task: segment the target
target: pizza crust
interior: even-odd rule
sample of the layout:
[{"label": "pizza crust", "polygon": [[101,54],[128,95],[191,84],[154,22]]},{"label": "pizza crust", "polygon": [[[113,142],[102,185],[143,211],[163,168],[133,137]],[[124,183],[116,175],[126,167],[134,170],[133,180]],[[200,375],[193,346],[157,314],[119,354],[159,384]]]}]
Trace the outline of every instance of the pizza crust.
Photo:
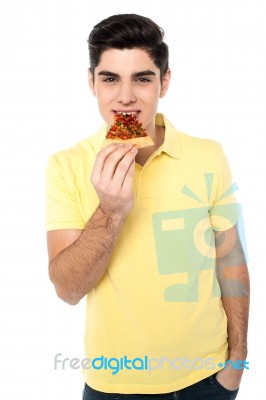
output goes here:
[{"label": "pizza crust", "polygon": [[122,143],[126,144],[127,143],[131,143],[139,149],[151,146],[155,145],[154,144],[154,143],[150,136],[146,136],[144,137],[134,138],[128,139],[122,140],[124,139],[106,139],[104,140],[102,148],[104,148],[111,144],[118,143]]}]

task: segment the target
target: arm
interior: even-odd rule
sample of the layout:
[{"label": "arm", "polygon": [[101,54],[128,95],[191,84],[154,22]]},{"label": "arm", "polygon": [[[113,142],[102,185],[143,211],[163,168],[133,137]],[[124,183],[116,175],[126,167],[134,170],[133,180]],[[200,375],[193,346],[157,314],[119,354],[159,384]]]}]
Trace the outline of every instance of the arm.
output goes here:
[{"label": "arm", "polygon": [[122,145],[111,145],[97,154],[91,177],[91,181],[98,195],[100,201],[99,205],[83,230],[60,230],[48,232],[49,271],[49,275],[59,297],[70,304],[75,304],[97,284],[102,277],[107,267],[123,224],[134,203],[133,185],[134,167],[134,161],[137,151],[135,147]]},{"label": "arm", "polygon": [[[226,231],[215,233],[216,253],[216,271],[221,290],[221,299],[227,316],[228,324],[228,346],[229,348],[228,359],[234,361],[241,360],[245,360],[247,355],[247,336],[248,326],[249,304],[249,295],[250,289],[249,276],[244,253],[236,226]],[[217,375],[218,381],[229,390],[233,390],[239,387],[243,370],[232,369],[229,364],[225,369],[221,370]]]}]

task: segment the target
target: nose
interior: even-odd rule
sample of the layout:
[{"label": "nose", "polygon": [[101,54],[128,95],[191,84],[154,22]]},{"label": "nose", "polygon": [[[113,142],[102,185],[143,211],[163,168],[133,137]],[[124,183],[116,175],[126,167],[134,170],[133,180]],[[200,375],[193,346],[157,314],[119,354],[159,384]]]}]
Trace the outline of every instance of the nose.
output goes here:
[{"label": "nose", "polygon": [[118,102],[125,105],[128,105],[136,102],[136,97],[134,93],[134,87],[132,83],[121,83],[118,94],[117,99]]}]

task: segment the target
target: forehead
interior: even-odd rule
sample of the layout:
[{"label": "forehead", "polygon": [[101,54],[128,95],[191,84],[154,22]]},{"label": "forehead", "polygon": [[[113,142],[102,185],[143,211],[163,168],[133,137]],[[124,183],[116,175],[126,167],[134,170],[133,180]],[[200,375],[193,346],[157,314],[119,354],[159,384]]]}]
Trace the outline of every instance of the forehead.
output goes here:
[{"label": "forehead", "polygon": [[96,71],[103,70],[107,70],[112,71],[118,73],[133,73],[137,71],[144,70],[149,70],[154,71],[156,75],[160,75],[160,70],[154,63],[146,51],[142,49],[135,48],[133,49],[110,49],[106,50],[102,53],[100,61],[98,65],[95,69]]}]

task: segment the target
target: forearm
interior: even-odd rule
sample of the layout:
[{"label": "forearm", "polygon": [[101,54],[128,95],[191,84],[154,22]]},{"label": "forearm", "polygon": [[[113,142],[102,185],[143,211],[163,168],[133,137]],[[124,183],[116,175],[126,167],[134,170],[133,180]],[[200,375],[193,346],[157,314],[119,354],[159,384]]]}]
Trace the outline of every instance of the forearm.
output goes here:
[{"label": "forearm", "polygon": [[98,207],[88,222],[77,240],[58,254],[49,264],[49,274],[59,297],[70,304],[77,304],[80,299],[91,290],[101,279],[107,267],[120,232],[124,222],[125,218],[117,214],[105,214],[102,209]]},{"label": "forearm", "polygon": [[[223,291],[223,282],[221,283],[222,299],[223,306],[227,315],[228,323],[227,327],[228,333],[228,347],[229,351],[228,358],[235,362],[238,359],[245,360],[247,355],[247,338],[248,328],[249,306],[250,285],[249,280],[248,270],[246,265],[240,265],[238,266],[225,268],[224,272],[225,282],[227,282],[226,291]],[[231,291],[227,288],[231,286]],[[231,285],[227,284],[231,281]]]},{"label": "forearm", "polygon": [[218,373],[216,377],[220,384],[230,390],[234,390],[239,388],[246,363],[245,361],[247,356],[247,336],[248,326],[249,304],[249,282],[248,271],[246,265],[239,265],[235,267],[234,266],[225,268],[223,272],[223,278],[220,283],[222,294],[222,302],[227,316],[228,322],[227,328],[228,334],[228,361]]},{"label": "forearm", "polygon": [[226,231],[220,232],[215,232],[216,258],[216,274],[220,286],[222,303],[228,319],[228,327],[227,325],[228,335],[229,358],[245,359],[247,354],[247,336],[248,326],[249,306],[250,286],[249,277],[246,259],[238,231],[237,225]]}]

